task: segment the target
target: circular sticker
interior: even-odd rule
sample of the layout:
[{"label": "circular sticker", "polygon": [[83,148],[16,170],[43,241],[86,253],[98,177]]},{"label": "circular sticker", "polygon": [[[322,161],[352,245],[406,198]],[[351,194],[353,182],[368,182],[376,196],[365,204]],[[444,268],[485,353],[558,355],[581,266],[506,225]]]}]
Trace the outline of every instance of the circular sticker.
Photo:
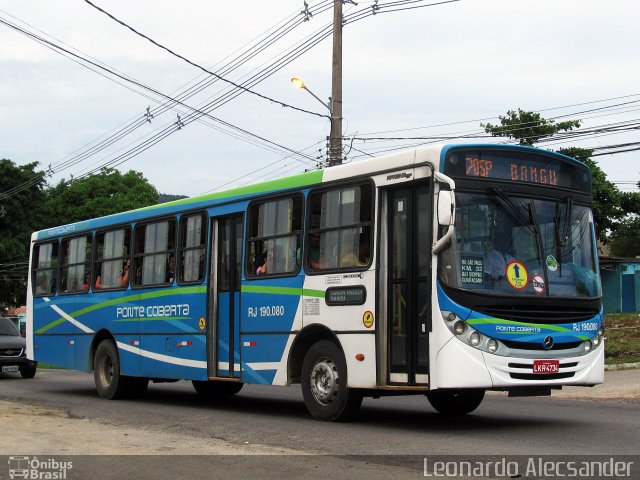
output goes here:
[{"label": "circular sticker", "polygon": [[544,279],[541,275],[537,274],[533,276],[532,281],[532,286],[535,292],[539,294],[540,294],[544,293],[545,287],[545,283]]},{"label": "circular sticker", "polygon": [[372,312],[370,311],[366,311],[363,316],[363,324],[366,328],[370,328],[373,326],[374,320],[374,316]]},{"label": "circular sticker", "polygon": [[546,259],[546,263],[548,270],[555,272],[558,268],[558,263],[556,259],[553,255],[549,255]]},{"label": "circular sticker", "polygon": [[206,325],[206,322],[204,317],[200,317],[199,322],[199,326],[200,330],[204,330]]},{"label": "circular sticker", "polygon": [[512,261],[507,265],[506,272],[506,277],[509,284],[514,288],[518,290],[522,290],[527,286],[528,282],[528,273],[525,266],[521,263],[517,261]]}]

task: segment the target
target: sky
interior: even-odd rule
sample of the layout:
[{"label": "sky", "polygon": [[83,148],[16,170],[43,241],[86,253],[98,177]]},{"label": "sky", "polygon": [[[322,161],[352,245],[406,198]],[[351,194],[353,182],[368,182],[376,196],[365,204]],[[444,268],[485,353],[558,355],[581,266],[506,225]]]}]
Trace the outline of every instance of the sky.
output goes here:
[{"label": "sky", "polygon": [[[0,20],[20,27],[135,82],[128,82],[94,65],[74,61],[0,23],[0,157],[22,164],[38,161],[41,169],[50,169],[50,182],[79,177],[105,164],[120,163],[117,169],[140,171],[160,192],[190,196],[313,169],[325,156],[329,119],[296,110],[246,92],[211,110],[211,103],[233,87],[147,41],[82,0],[0,0]],[[545,148],[576,146],[595,148],[639,142],[640,78],[639,31],[640,3],[635,0],[463,0],[421,8],[373,15],[345,24],[343,35],[343,128],[348,162],[411,147],[431,140],[363,140],[382,137],[449,137],[482,135],[481,122],[498,122],[497,116],[518,108],[541,112],[544,118],[582,119],[582,130],[622,124],[622,129],[541,144]],[[298,76],[323,100],[331,95],[331,36],[287,63],[279,60],[333,22],[330,1],[307,0],[314,15],[262,50],[254,47],[269,34],[302,18],[303,0],[252,0],[236,1],[94,0],[96,5],[174,52],[238,85],[257,74],[272,73],[249,89],[273,100],[326,116],[327,108],[306,92],[292,87],[290,79]],[[621,190],[638,191],[634,183],[640,180],[640,154],[640,150],[594,157]],[[375,1],[344,5],[345,18],[370,11]],[[193,93],[179,104],[167,102],[187,91]],[[466,138],[455,142],[484,142],[488,139]],[[427,5],[437,0],[416,1],[408,6]],[[207,86],[194,94],[193,85]],[[147,109],[155,115],[144,120]],[[391,0],[378,0],[380,7]]]}]

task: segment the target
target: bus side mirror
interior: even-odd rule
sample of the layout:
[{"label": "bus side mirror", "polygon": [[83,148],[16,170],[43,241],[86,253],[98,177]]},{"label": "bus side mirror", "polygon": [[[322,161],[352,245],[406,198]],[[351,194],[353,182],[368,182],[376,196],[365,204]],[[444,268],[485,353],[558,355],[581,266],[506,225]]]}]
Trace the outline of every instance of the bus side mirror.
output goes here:
[{"label": "bus side mirror", "polygon": [[454,204],[453,199],[453,192],[449,191],[441,190],[438,195],[438,222],[440,226],[449,226],[453,224],[453,208]]}]

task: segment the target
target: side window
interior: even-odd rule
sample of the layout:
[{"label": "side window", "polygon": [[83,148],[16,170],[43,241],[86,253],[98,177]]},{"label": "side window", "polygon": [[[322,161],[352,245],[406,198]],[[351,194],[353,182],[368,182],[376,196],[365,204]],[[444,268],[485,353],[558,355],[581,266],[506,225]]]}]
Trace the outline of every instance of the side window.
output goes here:
[{"label": "side window", "polygon": [[56,293],[58,241],[35,245],[32,260],[34,266],[33,273],[34,294],[38,296],[51,295]]},{"label": "side window", "polygon": [[180,264],[179,283],[198,283],[202,281],[204,277],[205,263],[206,225],[206,217],[202,214],[183,216],[180,220],[180,229],[179,252]]},{"label": "side window", "polygon": [[133,280],[133,285],[140,286],[170,284],[174,282],[176,265],[175,248],[175,221],[171,219],[147,224],[138,225],[135,230],[134,267],[135,274]]},{"label": "side window", "polygon": [[96,237],[95,281],[94,286],[97,289],[104,289],[125,288],[129,281],[129,273],[131,262],[129,250],[130,246],[130,228],[126,227],[121,229],[98,233]]},{"label": "side window", "polygon": [[295,196],[252,204],[249,213],[249,228],[248,237],[249,241],[248,254],[248,276],[253,277],[265,275],[293,274],[299,270],[299,266],[302,214],[302,198],[299,194]]},{"label": "side window", "polygon": [[61,257],[60,286],[61,293],[65,293],[84,292],[88,291],[91,283],[91,236],[86,236],[62,240]]},{"label": "side window", "polygon": [[310,197],[310,221],[306,245],[306,266],[310,271],[366,268],[371,263],[372,239],[371,213],[372,209],[372,187],[368,184],[345,187],[314,193]]}]

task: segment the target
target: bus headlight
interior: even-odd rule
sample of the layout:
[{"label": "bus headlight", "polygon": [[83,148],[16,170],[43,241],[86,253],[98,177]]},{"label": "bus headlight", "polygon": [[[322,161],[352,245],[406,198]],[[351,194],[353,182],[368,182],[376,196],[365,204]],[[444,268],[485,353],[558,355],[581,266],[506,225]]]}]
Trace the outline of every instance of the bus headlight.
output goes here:
[{"label": "bus headlight", "polygon": [[489,339],[487,343],[487,348],[490,353],[494,353],[497,351],[498,347],[498,343],[497,341],[493,339]]},{"label": "bus headlight", "polygon": [[460,335],[464,334],[465,331],[467,326],[465,322],[461,321],[457,321],[453,326],[453,330],[456,335]]},{"label": "bus headlight", "polygon": [[594,347],[598,347],[600,343],[601,339],[602,338],[598,335],[596,335],[592,340],[593,345]]},{"label": "bus headlight", "polygon": [[593,346],[591,341],[588,340],[583,343],[584,350],[585,352],[589,352],[592,350]]},{"label": "bus headlight", "polygon": [[470,334],[470,335],[469,339],[472,346],[477,346],[481,343],[482,338],[481,334],[475,331]]}]

